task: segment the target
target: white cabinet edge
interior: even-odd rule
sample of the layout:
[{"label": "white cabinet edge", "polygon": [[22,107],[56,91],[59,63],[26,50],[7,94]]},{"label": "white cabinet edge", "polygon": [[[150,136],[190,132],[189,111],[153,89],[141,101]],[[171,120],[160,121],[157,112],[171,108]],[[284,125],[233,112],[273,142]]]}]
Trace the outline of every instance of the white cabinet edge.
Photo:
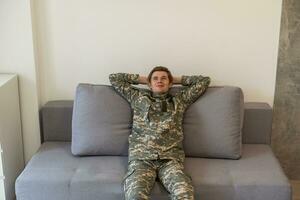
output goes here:
[{"label": "white cabinet edge", "polygon": [[0,73],[0,87],[8,82],[12,79],[15,78],[17,78],[17,74],[10,74]]}]

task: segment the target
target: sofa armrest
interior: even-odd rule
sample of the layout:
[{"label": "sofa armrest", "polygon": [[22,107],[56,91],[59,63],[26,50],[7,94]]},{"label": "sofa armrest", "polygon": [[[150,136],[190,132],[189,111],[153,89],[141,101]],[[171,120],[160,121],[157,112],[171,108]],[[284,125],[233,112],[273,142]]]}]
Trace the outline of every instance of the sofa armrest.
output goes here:
[{"label": "sofa armrest", "polygon": [[272,123],[272,109],[269,104],[260,102],[245,102],[244,107],[244,120],[242,132],[243,136],[242,142],[245,144],[270,144],[271,139]]},{"label": "sofa armrest", "polygon": [[73,106],[73,100],[58,100],[56,101],[50,101],[48,102],[41,108],[40,113],[40,117],[41,137],[41,141],[42,143],[48,141],[70,141],[71,139],[71,134]]}]

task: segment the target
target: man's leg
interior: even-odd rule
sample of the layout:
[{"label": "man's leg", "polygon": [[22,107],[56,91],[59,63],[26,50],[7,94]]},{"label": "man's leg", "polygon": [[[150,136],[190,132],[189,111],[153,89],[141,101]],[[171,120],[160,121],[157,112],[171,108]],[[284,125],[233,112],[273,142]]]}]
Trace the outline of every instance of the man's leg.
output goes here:
[{"label": "man's leg", "polygon": [[148,200],[150,196],[150,193],[155,182],[156,176],[156,170],[151,161],[134,160],[129,163],[127,175],[124,178],[124,184],[125,200]]},{"label": "man's leg", "polygon": [[175,160],[171,160],[167,161],[162,161],[162,164],[159,169],[159,173],[158,175],[161,182],[171,195],[171,199],[174,200],[194,200],[194,191],[192,183],[191,178],[184,173],[183,168],[183,164]]}]

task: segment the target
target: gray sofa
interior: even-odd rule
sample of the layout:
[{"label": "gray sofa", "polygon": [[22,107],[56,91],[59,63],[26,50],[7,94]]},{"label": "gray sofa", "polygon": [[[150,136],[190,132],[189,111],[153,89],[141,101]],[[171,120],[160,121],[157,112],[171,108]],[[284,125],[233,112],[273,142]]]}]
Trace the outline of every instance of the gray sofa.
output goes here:
[{"label": "gray sofa", "polygon": [[[48,102],[41,108],[41,120],[42,144],[37,153],[33,156],[17,179],[15,187],[17,200],[119,200],[124,199],[122,181],[127,169],[127,140],[131,127],[131,112],[129,104],[109,86],[103,85],[79,84],[76,91],[75,100],[61,100]],[[195,199],[200,200],[291,200],[291,186],[272,150],[270,144],[272,117],[272,108],[265,102],[244,102],[243,94],[240,88],[228,86],[219,87],[209,87],[202,97],[201,97],[186,110],[183,125],[185,137],[183,147],[186,153],[185,164],[185,170],[191,176],[195,190]],[[156,200],[169,199],[167,191],[157,180],[152,191],[151,199]],[[171,92],[178,92],[181,88],[172,88]]]}]

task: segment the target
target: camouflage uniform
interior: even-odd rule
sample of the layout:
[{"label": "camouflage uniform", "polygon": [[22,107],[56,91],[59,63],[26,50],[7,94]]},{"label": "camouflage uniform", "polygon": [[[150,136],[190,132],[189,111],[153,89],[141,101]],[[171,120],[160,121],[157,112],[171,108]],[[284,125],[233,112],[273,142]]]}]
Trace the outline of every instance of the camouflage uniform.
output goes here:
[{"label": "camouflage uniform", "polygon": [[139,74],[116,73],[109,76],[110,81],[115,90],[123,96],[130,104],[133,111],[133,120],[132,131],[129,137],[128,171],[124,178],[124,182],[125,198],[130,200],[143,199],[149,199],[150,193],[156,178],[156,173],[164,186],[171,195],[171,199],[194,199],[192,182],[190,176],[184,173],[183,168],[183,164],[185,156],[182,145],[183,137],[182,125],[184,110],[204,93],[210,82],[210,78],[201,76],[182,76],[182,84],[185,88],[173,95],[168,92],[158,94],[151,91],[131,86],[138,83]]}]

